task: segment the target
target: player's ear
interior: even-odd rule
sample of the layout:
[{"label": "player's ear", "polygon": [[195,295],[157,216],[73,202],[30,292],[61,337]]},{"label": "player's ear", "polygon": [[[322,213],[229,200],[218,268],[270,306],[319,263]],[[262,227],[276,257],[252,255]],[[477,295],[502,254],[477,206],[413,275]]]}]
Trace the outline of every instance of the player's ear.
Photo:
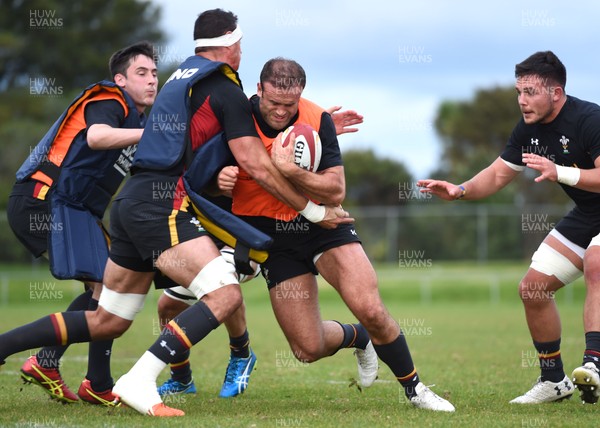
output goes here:
[{"label": "player's ear", "polygon": [[546,87],[547,92],[548,91],[552,98],[555,102],[561,99],[564,94],[564,89],[559,85],[550,85]]},{"label": "player's ear", "polygon": [[558,100],[562,98],[564,94],[564,89],[560,86],[558,85],[554,87],[554,93],[553,95],[555,100]]},{"label": "player's ear", "polygon": [[260,82],[258,82],[257,85],[257,94],[260,98],[262,95],[262,88]]},{"label": "player's ear", "polygon": [[119,73],[118,73],[114,76],[114,80],[117,85],[121,87],[124,87],[126,83],[126,78],[123,74]]}]

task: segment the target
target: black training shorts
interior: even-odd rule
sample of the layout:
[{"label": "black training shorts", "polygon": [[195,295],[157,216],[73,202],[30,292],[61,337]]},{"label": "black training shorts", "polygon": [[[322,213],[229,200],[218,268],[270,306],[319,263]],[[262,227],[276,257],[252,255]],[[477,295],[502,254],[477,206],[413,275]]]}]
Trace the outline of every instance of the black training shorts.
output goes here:
[{"label": "black training shorts", "polygon": [[35,257],[39,257],[48,250],[48,235],[52,228],[57,226],[52,224],[49,209],[48,201],[35,198],[31,196],[13,194],[9,198],[7,209],[8,222],[11,228],[18,239]]},{"label": "black training shorts", "polygon": [[591,215],[585,213],[580,208],[576,206],[556,224],[555,229],[572,242],[585,249],[587,248],[592,238],[593,238],[600,233],[600,211]]},{"label": "black training shorts", "polygon": [[286,221],[263,217],[241,217],[247,222],[270,236],[274,239],[273,245],[268,249],[269,257],[261,266],[262,273],[265,278],[269,289],[285,280],[308,273],[319,274],[313,261],[315,256],[327,250],[345,245],[350,243],[361,242],[355,230],[354,224],[343,224],[334,229],[325,229],[307,220],[301,215],[290,221]]},{"label": "black training shorts", "polygon": [[111,243],[109,256],[112,261],[123,267],[140,272],[149,272],[155,270],[155,262],[162,252],[180,243],[207,235],[207,233],[193,214],[185,211],[175,210],[164,205],[132,199],[119,199],[114,202],[111,208],[110,219],[110,229]]}]

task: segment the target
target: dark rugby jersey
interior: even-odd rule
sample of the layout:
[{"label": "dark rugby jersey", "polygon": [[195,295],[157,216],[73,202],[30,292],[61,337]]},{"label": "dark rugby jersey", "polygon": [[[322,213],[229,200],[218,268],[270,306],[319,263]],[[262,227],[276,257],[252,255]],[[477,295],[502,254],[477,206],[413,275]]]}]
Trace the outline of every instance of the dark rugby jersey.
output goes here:
[{"label": "dark rugby jersey", "polygon": [[[248,136],[258,137],[254,124],[250,103],[241,88],[223,74],[217,72],[201,80],[193,87],[191,99],[191,109],[193,113],[190,123],[190,138],[194,149],[202,145],[217,132],[223,131],[227,140]],[[131,177],[116,199],[128,198],[146,201],[179,209],[182,199],[187,195],[180,180],[184,170],[184,159],[171,170],[157,171],[140,168]]]},{"label": "dark rugby jersey", "polygon": [[[526,125],[522,118],[514,129],[505,149],[501,155],[503,160],[519,166],[524,166],[522,159],[522,153],[534,153],[548,158],[558,165],[588,169],[594,169],[594,161],[600,154],[600,106],[574,97],[568,96],[565,104],[559,114],[551,123]],[[598,215],[600,210],[600,193],[589,192],[559,183],[568,196],[585,212]]]}]

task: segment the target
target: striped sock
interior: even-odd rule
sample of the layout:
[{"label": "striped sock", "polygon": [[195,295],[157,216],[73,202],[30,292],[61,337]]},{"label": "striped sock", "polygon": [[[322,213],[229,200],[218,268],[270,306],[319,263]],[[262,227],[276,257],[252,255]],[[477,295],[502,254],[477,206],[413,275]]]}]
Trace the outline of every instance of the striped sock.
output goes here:
[{"label": "striped sock", "polygon": [[560,350],[561,339],[559,338],[558,340],[550,342],[539,342],[533,341],[535,347],[537,351],[540,364],[541,376],[541,381],[560,382],[565,376]]},{"label": "striped sock", "polygon": [[186,352],[182,352],[181,357],[186,357],[181,361],[174,361],[170,363],[170,373],[172,379],[179,382],[183,384],[188,384],[192,379],[192,372],[190,363],[189,358],[190,353],[189,350]]},{"label": "striped sock", "polygon": [[[37,352],[36,357],[37,363],[42,367],[52,369],[50,368],[59,369],[60,360],[68,348],[68,344],[64,346],[50,346],[44,347]],[[92,296],[92,290],[88,290],[75,298],[66,309],[66,311],[82,311],[88,309]]]},{"label": "striped sock", "polygon": [[385,345],[373,345],[378,356],[383,362],[389,366],[393,373],[404,388],[406,396],[410,399],[416,394],[415,388],[420,381],[418,374],[414,365],[412,359],[404,334],[401,332],[397,339],[390,343]]},{"label": "striped sock", "polygon": [[235,338],[231,337],[229,338],[230,342],[230,350],[231,356],[242,358],[248,358],[250,354],[249,349],[249,344],[250,344],[248,331],[245,330],[244,334],[240,336]]},{"label": "striped sock", "polygon": [[354,324],[344,324],[334,321],[342,327],[344,334],[343,340],[338,349],[347,348],[354,348],[365,349],[367,345],[370,340],[368,333],[364,327],[360,323]]},{"label": "striped sock", "polygon": [[84,311],[72,311],[52,314],[33,322],[6,332],[0,336],[0,361],[15,353],[44,346],[67,345],[72,343],[89,342],[91,339]]},{"label": "striped sock", "polygon": [[600,332],[587,332],[585,335],[586,348],[583,359],[583,364],[589,362],[593,362],[600,369]]},{"label": "striped sock", "polygon": [[179,314],[177,318],[170,321],[164,328],[155,343],[148,350],[159,359],[167,364],[182,358],[182,354],[188,351],[193,345],[201,340],[220,324],[204,302],[200,301]]}]

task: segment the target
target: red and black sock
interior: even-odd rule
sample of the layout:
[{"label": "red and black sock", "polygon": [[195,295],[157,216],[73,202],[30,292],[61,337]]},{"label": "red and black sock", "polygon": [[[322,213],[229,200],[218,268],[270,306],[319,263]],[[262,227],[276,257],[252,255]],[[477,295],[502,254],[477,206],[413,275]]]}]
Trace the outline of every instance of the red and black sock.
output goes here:
[{"label": "red and black sock", "polygon": [[[51,369],[59,369],[60,360],[68,348],[68,345],[64,346],[47,346],[40,349],[36,355],[36,360],[41,367]],[[92,290],[88,290],[76,297],[65,310],[69,312],[74,311],[83,311],[89,308],[89,305],[92,298]]]},{"label": "red and black sock", "polygon": [[250,343],[249,338],[249,334],[247,330],[245,330],[244,334],[238,337],[229,337],[230,343],[230,353],[232,357],[244,358],[248,358],[250,354],[249,349],[249,345]]},{"label": "red and black sock", "polygon": [[354,324],[343,324],[336,321],[342,328],[344,333],[343,340],[338,349],[347,348],[354,348],[365,349],[367,345],[370,340],[368,333],[364,327],[360,323]]},{"label": "red and black sock", "polygon": [[586,347],[583,358],[583,364],[589,362],[593,362],[600,369],[600,332],[593,331],[585,333],[585,337]]},{"label": "red and black sock", "polygon": [[65,345],[90,341],[90,335],[84,310],[69,312],[55,313],[28,324],[14,329],[0,335],[0,361],[15,353],[44,346]]},{"label": "red and black sock", "polygon": [[555,383],[562,381],[565,376],[560,350],[561,339],[559,338],[558,340],[550,342],[539,342],[533,341],[535,347],[538,353],[541,373],[541,381],[550,381]]},{"label": "red and black sock", "polygon": [[181,353],[177,361],[172,361],[170,364],[170,373],[172,379],[179,382],[183,384],[188,384],[192,379],[192,372],[190,363],[189,358],[190,353],[189,350]]},{"label": "red and black sock", "polygon": [[201,340],[206,336],[220,324],[212,312],[204,302],[200,301],[195,304],[184,311],[166,325],[157,340],[148,350],[162,361],[168,364],[173,361],[180,360],[183,354],[188,351],[193,345]]},{"label": "red and black sock", "polygon": [[397,339],[390,343],[385,345],[373,345],[378,356],[384,363],[388,365],[393,373],[404,388],[406,395],[409,399],[416,395],[415,389],[420,380],[412,359],[404,334],[401,332]]}]

